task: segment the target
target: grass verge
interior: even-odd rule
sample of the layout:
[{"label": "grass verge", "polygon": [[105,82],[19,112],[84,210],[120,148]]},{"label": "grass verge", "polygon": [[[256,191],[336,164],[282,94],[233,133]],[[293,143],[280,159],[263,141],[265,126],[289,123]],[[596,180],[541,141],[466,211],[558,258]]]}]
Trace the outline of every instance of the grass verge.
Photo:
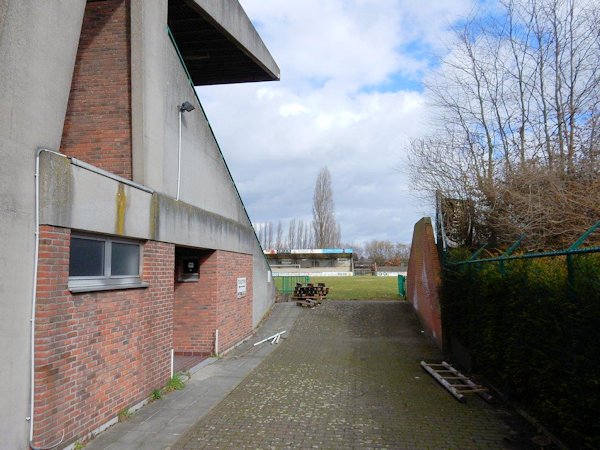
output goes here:
[{"label": "grass verge", "polygon": [[398,300],[403,299],[398,293],[398,277],[353,276],[349,277],[328,277],[310,277],[310,283],[323,283],[330,288],[327,298],[335,300],[358,299],[394,299]]}]

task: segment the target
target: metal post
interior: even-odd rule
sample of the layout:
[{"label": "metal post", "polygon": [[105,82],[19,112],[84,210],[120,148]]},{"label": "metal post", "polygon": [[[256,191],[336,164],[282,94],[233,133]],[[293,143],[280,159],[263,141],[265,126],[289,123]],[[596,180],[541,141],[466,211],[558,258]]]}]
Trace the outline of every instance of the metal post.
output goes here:
[{"label": "metal post", "polygon": [[473,254],[469,259],[469,261],[476,260],[478,257],[486,247],[487,245],[488,244],[484,244],[474,253]]},{"label": "metal post", "polygon": [[[509,256],[518,248],[525,237],[527,235],[523,234],[522,234],[501,256],[501,257],[505,257]],[[500,259],[499,264],[499,270],[502,275],[505,275],[505,270],[504,261]]]},{"label": "metal post", "polygon": [[600,221],[598,221],[578,238],[567,250],[566,261],[567,259],[567,265],[568,285],[572,293],[574,294],[575,284],[574,266],[573,261],[573,256],[572,252],[578,250],[581,245],[585,242],[590,235],[600,227]]}]

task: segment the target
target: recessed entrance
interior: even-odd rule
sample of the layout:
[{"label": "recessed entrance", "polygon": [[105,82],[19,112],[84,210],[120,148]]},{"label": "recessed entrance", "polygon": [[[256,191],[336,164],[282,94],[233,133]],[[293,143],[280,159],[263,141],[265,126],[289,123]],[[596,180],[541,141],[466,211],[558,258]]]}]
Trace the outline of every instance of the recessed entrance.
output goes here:
[{"label": "recessed entrance", "polygon": [[173,342],[175,355],[174,372],[184,371],[193,367],[214,353],[217,291],[217,269],[216,252],[212,250],[182,247],[177,247],[175,251],[175,281]]}]

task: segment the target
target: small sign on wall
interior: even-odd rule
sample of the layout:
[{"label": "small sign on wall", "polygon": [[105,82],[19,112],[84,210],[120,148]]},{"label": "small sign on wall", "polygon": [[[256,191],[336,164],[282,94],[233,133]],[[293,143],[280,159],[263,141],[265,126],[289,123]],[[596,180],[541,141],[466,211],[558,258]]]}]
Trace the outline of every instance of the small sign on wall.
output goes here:
[{"label": "small sign on wall", "polygon": [[179,264],[179,272],[177,280],[179,282],[199,281],[199,258],[195,257],[187,257],[180,260]]},{"label": "small sign on wall", "polygon": [[244,278],[237,278],[237,298],[241,298],[245,296],[247,291],[246,284],[246,277],[242,277]]}]

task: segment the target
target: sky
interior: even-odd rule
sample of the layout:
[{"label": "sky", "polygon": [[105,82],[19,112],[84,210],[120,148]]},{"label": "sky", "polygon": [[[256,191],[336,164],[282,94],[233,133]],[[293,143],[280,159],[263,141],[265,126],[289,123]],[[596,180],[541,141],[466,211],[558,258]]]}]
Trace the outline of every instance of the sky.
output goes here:
[{"label": "sky", "polygon": [[327,167],[331,174],[336,218],[341,226],[343,244],[360,244],[374,239],[410,243],[415,222],[433,213],[431,206],[411,190],[406,164],[406,150],[411,139],[426,135],[432,113],[422,82],[436,67],[451,38],[451,27],[473,9],[472,0],[307,0],[239,0],[280,68],[281,81],[198,87],[198,93],[253,224],[282,221],[285,230],[290,219],[311,221],[314,185],[320,168]]}]

